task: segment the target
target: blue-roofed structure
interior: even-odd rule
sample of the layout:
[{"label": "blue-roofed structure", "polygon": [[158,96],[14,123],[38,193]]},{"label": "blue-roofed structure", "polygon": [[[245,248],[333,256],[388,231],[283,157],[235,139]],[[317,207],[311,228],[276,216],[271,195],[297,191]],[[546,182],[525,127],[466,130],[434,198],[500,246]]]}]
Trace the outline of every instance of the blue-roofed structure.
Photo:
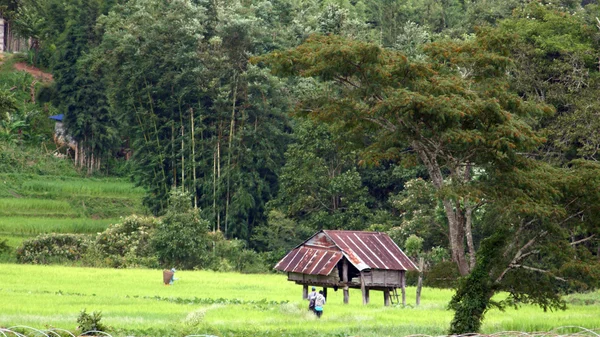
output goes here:
[{"label": "blue-roofed structure", "polygon": [[64,114],[57,114],[59,115],[54,115],[49,117],[49,118],[58,122],[62,122],[64,118]]}]

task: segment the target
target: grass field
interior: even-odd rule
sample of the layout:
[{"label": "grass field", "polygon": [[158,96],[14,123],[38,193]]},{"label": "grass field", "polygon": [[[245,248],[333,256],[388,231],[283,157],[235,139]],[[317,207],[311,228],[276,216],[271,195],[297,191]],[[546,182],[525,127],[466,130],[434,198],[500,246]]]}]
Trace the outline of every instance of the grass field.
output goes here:
[{"label": "grass field", "polygon": [[51,200],[27,198],[0,198],[0,216],[26,216],[55,217],[74,217],[78,215],[68,202],[60,200]]},{"label": "grass field", "polygon": [[121,220],[118,218],[100,219],[78,218],[54,218],[32,217],[8,217],[2,216],[0,219],[0,233],[7,234],[13,234],[30,236],[45,233],[78,233],[82,234],[87,233],[91,234],[103,231],[110,223],[117,223]]},{"label": "grass field", "polygon": [[[0,241],[8,239],[8,245],[12,248],[16,248],[23,240],[31,238],[39,234],[52,233],[76,233],[81,234],[102,232],[109,224],[119,222],[119,217],[123,217],[133,214],[144,214],[145,210],[142,205],[143,189],[135,188],[131,182],[122,178],[89,178],[73,176],[44,175],[12,173],[0,173]],[[0,254],[0,261],[14,261],[14,250],[13,253],[6,253]]]},{"label": "grass field", "polygon": [[38,178],[33,178],[22,183],[22,189],[31,194],[50,196],[72,195],[87,196],[118,197],[136,197],[141,195],[145,192],[140,188],[134,188],[131,184],[124,180],[108,179],[76,179],[50,180]]},{"label": "grass field", "polygon": [[[248,275],[199,271],[182,271],[175,274],[180,279],[171,287],[162,286],[160,270],[124,270],[0,264],[0,296],[2,303],[0,314],[0,326],[26,325],[41,328],[50,326],[74,330],[78,313],[83,309],[89,311],[102,311],[103,323],[110,326],[112,335],[160,336],[194,334],[212,334],[222,336],[402,336],[414,334],[443,335],[448,327],[452,313],[445,308],[452,294],[450,290],[424,289],[421,307],[384,307],[382,293],[373,291],[371,304],[364,306],[360,303],[360,292],[351,291],[349,305],[342,304],[342,292],[330,290],[323,318],[318,320],[305,310],[306,303],[300,300],[301,287],[288,282],[284,275]],[[559,326],[580,326],[595,329],[600,326],[599,292],[569,298],[569,309],[564,312],[545,312],[535,307],[526,306],[518,310],[510,309],[505,312],[493,310],[486,315],[483,329],[485,333],[511,330],[524,331],[548,331]],[[407,288],[407,301],[414,304],[414,288]]]}]

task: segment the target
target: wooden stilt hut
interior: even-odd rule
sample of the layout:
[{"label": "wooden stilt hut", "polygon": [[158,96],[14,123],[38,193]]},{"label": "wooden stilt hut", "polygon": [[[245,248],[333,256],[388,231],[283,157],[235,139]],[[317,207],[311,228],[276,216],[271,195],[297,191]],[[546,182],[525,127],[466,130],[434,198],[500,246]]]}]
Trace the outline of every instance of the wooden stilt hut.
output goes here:
[{"label": "wooden stilt hut", "polygon": [[416,266],[391,239],[387,234],[378,232],[322,230],[288,253],[274,268],[288,273],[288,280],[303,285],[303,298],[307,297],[309,285],[323,287],[326,293],[328,288],[343,289],[344,303],[349,303],[349,288],[361,289],[363,304],[369,303],[371,290],[383,291],[384,305],[401,302],[396,289],[400,288],[402,293],[402,303],[406,305],[405,286],[405,271],[418,270]]}]

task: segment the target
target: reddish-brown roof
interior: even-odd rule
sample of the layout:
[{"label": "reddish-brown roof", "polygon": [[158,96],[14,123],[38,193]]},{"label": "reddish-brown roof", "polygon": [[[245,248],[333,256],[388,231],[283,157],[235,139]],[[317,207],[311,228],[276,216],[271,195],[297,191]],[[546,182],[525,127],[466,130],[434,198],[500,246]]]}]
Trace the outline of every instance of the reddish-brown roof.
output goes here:
[{"label": "reddish-brown roof", "polygon": [[[324,230],[323,232],[344,252],[346,256],[359,270],[368,269],[397,270],[418,270],[417,266],[409,259],[387,234],[379,232],[345,231],[333,230]],[[366,268],[359,268],[357,264],[363,264],[367,266]]]},{"label": "reddish-brown roof", "polygon": [[275,269],[282,271],[316,275],[329,275],[339,260],[344,256],[359,270],[372,269],[395,270],[417,270],[416,266],[391,239],[387,234],[378,232],[324,230],[317,233],[290,252],[276,265]]},{"label": "reddish-brown roof", "polygon": [[303,246],[300,246],[288,253],[275,267],[275,269],[288,272],[316,275],[329,275],[338,262],[343,256],[341,252],[337,251],[318,248],[311,248]]}]

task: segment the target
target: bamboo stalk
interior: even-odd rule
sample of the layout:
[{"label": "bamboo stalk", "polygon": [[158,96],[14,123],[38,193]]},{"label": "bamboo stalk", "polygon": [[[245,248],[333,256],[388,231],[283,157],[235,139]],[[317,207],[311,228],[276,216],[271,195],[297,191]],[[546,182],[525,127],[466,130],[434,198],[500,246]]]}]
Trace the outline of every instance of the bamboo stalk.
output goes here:
[{"label": "bamboo stalk", "polygon": [[228,229],[228,224],[230,196],[230,183],[232,171],[231,166],[231,158],[233,150],[232,145],[235,127],[235,114],[237,94],[237,79],[234,74],[234,86],[232,96],[232,107],[230,129],[229,137],[228,156],[228,163],[227,186],[226,204],[225,213],[225,235],[227,235]]},{"label": "bamboo stalk", "polygon": [[216,197],[216,191],[217,163],[217,157],[216,148],[213,154],[213,210],[215,218],[215,222],[213,224],[213,232],[217,231],[216,230],[216,224],[217,224],[216,220],[217,216]]},{"label": "bamboo stalk", "polygon": [[192,158],[192,165],[193,185],[193,189],[192,189],[194,196],[194,209],[197,209],[197,202],[198,204],[196,189],[197,184],[196,181],[196,171],[195,150],[195,132],[194,119],[193,108],[190,108],[191,130],[191,136]]},{"label": "bamboo stalk", "polygon": [[[221,167],[220,162],[221,158],[220,149],[220,140],[221,136],[220,132],[221,128],[219,128],[218,138],[217,143],[217,183],[220,184],[221,180]],[[217,231],[220,231],[220,212],[217,212]]]}]

